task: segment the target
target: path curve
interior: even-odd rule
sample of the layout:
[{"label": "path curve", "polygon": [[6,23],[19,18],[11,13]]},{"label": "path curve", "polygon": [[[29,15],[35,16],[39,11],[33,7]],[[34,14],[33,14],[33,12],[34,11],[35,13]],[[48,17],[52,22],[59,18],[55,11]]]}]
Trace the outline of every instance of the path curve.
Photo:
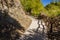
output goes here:
[{"label": "path curve", "polygon": [[[30,17],[32,20],[32,22],[29,27],[25,32],[24,34],[32,34],[28,31],[35,29],[36,31],[38,27],[38,19],[36,19],[32,17]],[[44,30],[43,29],[43,26],[42,25],[40,25],[39,32],[40,31]],[[46,27],[44,22],[42,22],[43,25],[44,25],[45,31],[46,33],[47,29],[46,31],[47,27]],[[39,24],[41,24],[41,19],[39,22]]]},{"label": "path curve", "polygon": [[[19,40],[47,40],[46,37],[47,39],[45,32],[47,32],[46,27],[44,22],[42,22],[42,24],[43,24],[45,29],[43,34],[43,31],[42,33],[43,27],[41,24],[40,27],[38,31],[37,33],[36,31],[38,27],[38,20],[32,17],[30,17],[32,20],[32,22],[29,27],[24,33],[25,34],[21,36]],[[41,19],[39,22],[40,25],[41,23]]]}]

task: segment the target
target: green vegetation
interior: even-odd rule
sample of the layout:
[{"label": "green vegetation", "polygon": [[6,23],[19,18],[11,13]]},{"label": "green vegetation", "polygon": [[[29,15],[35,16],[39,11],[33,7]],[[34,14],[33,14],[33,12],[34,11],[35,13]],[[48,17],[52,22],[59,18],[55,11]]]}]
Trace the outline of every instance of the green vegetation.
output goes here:
[{"label": "green vegetation", "polygon": [[28,13],[34,16],[38,16],[41,12],[45,13],[48,17],[55,17],[60,15],[60,0],[52,0],[50,4],[48,4],[45,8],[41,2],[41,0],[21,0],[22,5],[23,5],[26,12],[30,12]]},{"label": "green vegetation", "polygon": [[26,11],[33,15],[37,16],[44,8],[40,0],[21,0],[21,2],[24,7]]},{"label": "green vegetation", "polygon": [[51,3],[49,4],[45,7],[48,13],[46,14],[50,17],[55,17],[60,15],[60,2],[56,3]]}]

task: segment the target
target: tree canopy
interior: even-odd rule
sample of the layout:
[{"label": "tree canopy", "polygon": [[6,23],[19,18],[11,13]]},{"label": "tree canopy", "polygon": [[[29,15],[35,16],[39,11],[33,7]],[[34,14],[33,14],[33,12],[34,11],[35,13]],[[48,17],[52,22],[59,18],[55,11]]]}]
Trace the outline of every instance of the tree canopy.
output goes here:
[{"label": "tree canopy", "polygon": [[21,0],[22,4],[27,12],[28,12],[33,15],[38,15],[43,9],[44,8],[43,5],[40,0]]},{"label": "tree canopy", "polygon": [[59,16],[60,14],[60,2],[56,3],[51,3],[49,4],[45,7],[48,12],[48,16],[53,17]]},{"label": "tree canopy", "polygon": [[46,14],[47,16],[52,17],[59,16],[60,14],[60,0],[52,0],[50,4],[49,4],[44,7],[41,1],[42,0],[21,0],[21,2],[26,12],[29,12],[30,14],[34,16],[34,15],[37,16],[42,12]]}]

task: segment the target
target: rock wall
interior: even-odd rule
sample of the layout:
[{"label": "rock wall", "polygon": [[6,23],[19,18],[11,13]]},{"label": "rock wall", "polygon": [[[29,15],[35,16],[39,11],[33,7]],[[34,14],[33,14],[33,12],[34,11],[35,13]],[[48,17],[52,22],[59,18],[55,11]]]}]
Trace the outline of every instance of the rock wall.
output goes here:
[{"label": "rock wall", "polygon": [[0,0],[0,40],[15,40],[20,37],[18,36],[21,36],[21,33],[22,35],[26,28],[27,29],[28,28],[31,22],[31,19],[26,15],[24,10],[23,9],[22,4],[21,6],[20,0]]},{"label": "rock wall", "polygon": [[[31,19],[26,15],[25,14],[25,13],[22,6],[20,2],[20,0],[0,0],[0,9],[2,12],[6,11],[4,12],[8,12],[3,14],[7,14],[11,17],[11,18],[8,17],[6,17],[7,21],[11,22],[9,23],[15,24],[15,21],[12,19],[10,19],[13,18],[20,24],[22,24],[20,25],[26,29],[28,26],[29,28],[30,22],[31,24]],[[16,23],[16,25],[17,25],[17,24]]]}]

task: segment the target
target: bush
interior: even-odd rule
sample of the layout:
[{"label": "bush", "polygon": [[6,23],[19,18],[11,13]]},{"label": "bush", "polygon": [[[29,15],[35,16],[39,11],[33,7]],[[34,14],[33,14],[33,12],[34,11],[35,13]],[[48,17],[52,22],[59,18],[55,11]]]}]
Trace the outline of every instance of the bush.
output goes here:
[{"label": "bush", "polygon": [[21,0],[21,2],[27,12],[28,12],[32,15],[39,15],[39,14],[43,9],[44,8],[40,0]]}]

